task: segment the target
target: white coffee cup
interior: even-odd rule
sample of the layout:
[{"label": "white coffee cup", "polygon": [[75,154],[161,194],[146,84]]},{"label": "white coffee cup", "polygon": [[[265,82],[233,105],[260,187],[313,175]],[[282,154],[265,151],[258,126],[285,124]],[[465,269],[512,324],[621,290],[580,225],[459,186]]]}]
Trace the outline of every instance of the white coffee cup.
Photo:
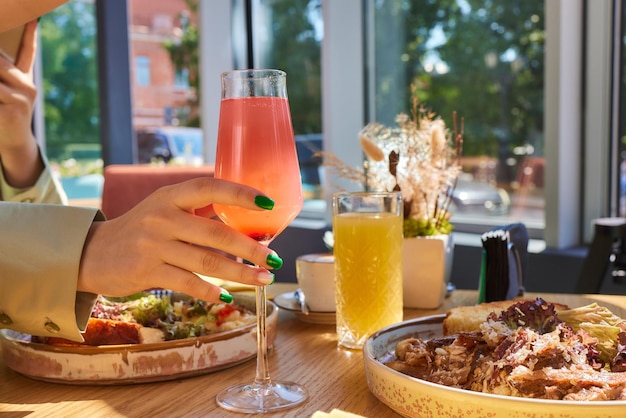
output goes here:
[{"label": "white coffee cup", "polygon": [[336,307],[335,302],[334,261],[334,256],[331,254],[308,254],[297,257],[296,261],[296,274],[298,283],[305,297],[306,302],[310,310],[316,312],[335,312]]}]

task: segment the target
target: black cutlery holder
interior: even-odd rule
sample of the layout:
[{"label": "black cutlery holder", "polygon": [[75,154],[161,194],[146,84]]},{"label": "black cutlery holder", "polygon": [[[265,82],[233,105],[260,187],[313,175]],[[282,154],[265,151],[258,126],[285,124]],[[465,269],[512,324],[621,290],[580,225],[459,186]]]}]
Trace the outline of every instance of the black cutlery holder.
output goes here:
[{"label": "black cutlery holder", "polygon": [[479,284],[479,303],[513,299],[524,295],[524,278],[527,267],[528,251],[528,233],[524,224],[520,223],[515,223],[495,228],[483,234],[481,238],[483,247],[481,268]]}]

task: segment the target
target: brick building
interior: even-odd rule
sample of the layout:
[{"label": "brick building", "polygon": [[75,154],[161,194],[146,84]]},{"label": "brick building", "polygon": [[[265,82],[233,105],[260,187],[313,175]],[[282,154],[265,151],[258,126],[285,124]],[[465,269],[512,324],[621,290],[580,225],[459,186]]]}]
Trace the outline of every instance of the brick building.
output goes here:
[{"label": "brick building", "polygon": [[[128,0],[131,80],[133,107],[133,127],[137,128],[178,124],[178,117],[184,118],[190,110],[189,101],[195,99],[196,93],[189,85],[187,71],[176,71],[164,46],[164,42],[180,39],[183,33],[184,19],[190,15],[185,0]],[[181,21],[181,13],[184,17]]]}]

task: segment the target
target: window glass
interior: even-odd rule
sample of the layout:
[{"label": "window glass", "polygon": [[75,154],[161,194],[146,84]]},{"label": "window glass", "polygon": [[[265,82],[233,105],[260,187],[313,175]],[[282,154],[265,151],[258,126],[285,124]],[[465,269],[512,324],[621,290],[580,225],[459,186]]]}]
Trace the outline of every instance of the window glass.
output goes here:
[{"label": "window glass", "polygon": [[188,133],[172,134],[177,152],[181,155],[189,154],[193,156],[202,156],[202,135],[200,130],[195,130]]},{"label": "window glass", "polygon": [[198,76],[198,53],[197,0],[164,0],[156,2],[151,0],[129,0],[129,36],[131,60],[134,64],[134,73],[132,79],[133,126],[136,131],[147,128],[155,128],[165,126],[199,126],[198,112],[199,104],[197,96]]},{"label": "window glass", "polygon": [[145,56],[135,56],[135,81],[138,86],[149,86],[151,77],[150,76],[150,58]]},{"label": "window glass", "polygon": [[313,151],[321,149],[322,122],[321,117],[321,43],[323,36],[323,28],[321,12],[321,0],[300,1],[296,0],[253,0],[252,5],[252,19],[254,68],[276,68],[287,72],[287,88],[302,174],[305,198],[317,198],[321,196],[319,171],[320,159],[312,157]]},{"label": "window glass", "polygon": [[366,52],[373,55],[374,67],[371,72],[373,80],[374,108],[370,110],[370,119],[393,126],[396,114],[410,111],[410,85],[416,85],[420,102],[443,118],[448,127],[452,127],[452,115],[454,111],[464,119],[463,174],[457,186],[452,210],[455,224],[462,226],[463,222],[500,224],[514,220],[539,228],[543,228],[544,188],[543,127],[544,5],[543,1],[511,2],[507,0],[482,1],[476,0],[379,0],[370,2],[374,25],[366,25],[372,43]]},{"label": "window glass", "polygon": [[95,10],[93,2],[87,1],[72,1],[43,16],[39,23],[40,48],[42,72],[39,93],[43,95],[44,107],[45,133],[39,133],[40,138],[46,145],[47,154],[52,162],[59,163],[64,170],[61,174],[68,175],[80,174],[92,168],[82,165],[100,159],[99,117]]},{"label": "window glass", "polygon": [[189,70],[185,68],[181,69],[176,70],[174,85],[177,87],[184,88],[188,88],[190,87],[189,82]]}]

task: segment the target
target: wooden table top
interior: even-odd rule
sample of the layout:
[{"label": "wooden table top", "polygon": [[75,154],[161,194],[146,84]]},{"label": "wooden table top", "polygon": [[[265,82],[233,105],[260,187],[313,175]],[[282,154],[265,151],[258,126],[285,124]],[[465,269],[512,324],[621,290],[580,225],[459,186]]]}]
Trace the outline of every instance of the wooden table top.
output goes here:
[{"label": "wooden table top", "polygon": [[[6,367],[0,360],[0,418],[43,417],[241,417],[246,415],[226,411],[217,406],[215,399],[217,393],[227,386],[253,380],[255,372],[255,361],[251,360],[238,366],[201,376],[165,382],[114,386],[79,386],[40,382],[23,376]],[[400,417],[371,394],[366,384],[362,352],[342,349],[337,346],[335,326],[305,323],[292,313],[282,310],[279,315],[278,333],[274,348],[269,355],[271,376],[277,380],[291,380],[303,385],[309,390],[309,399],[298,407],[276,413],[271,416],[307,418],[319,410],[328,412],[335,408],[372,418]],[[576,307],[595,301],[608,307],[621,317],[626,317],[626,296],[541,294],[544,299]],[[476,291],[456,290],[438,310],[405,310],[405,320],[445,312],[453,306],[476,304]],[[295,289],[295,284],[277,283],[267,288],[270,297]]]}]

